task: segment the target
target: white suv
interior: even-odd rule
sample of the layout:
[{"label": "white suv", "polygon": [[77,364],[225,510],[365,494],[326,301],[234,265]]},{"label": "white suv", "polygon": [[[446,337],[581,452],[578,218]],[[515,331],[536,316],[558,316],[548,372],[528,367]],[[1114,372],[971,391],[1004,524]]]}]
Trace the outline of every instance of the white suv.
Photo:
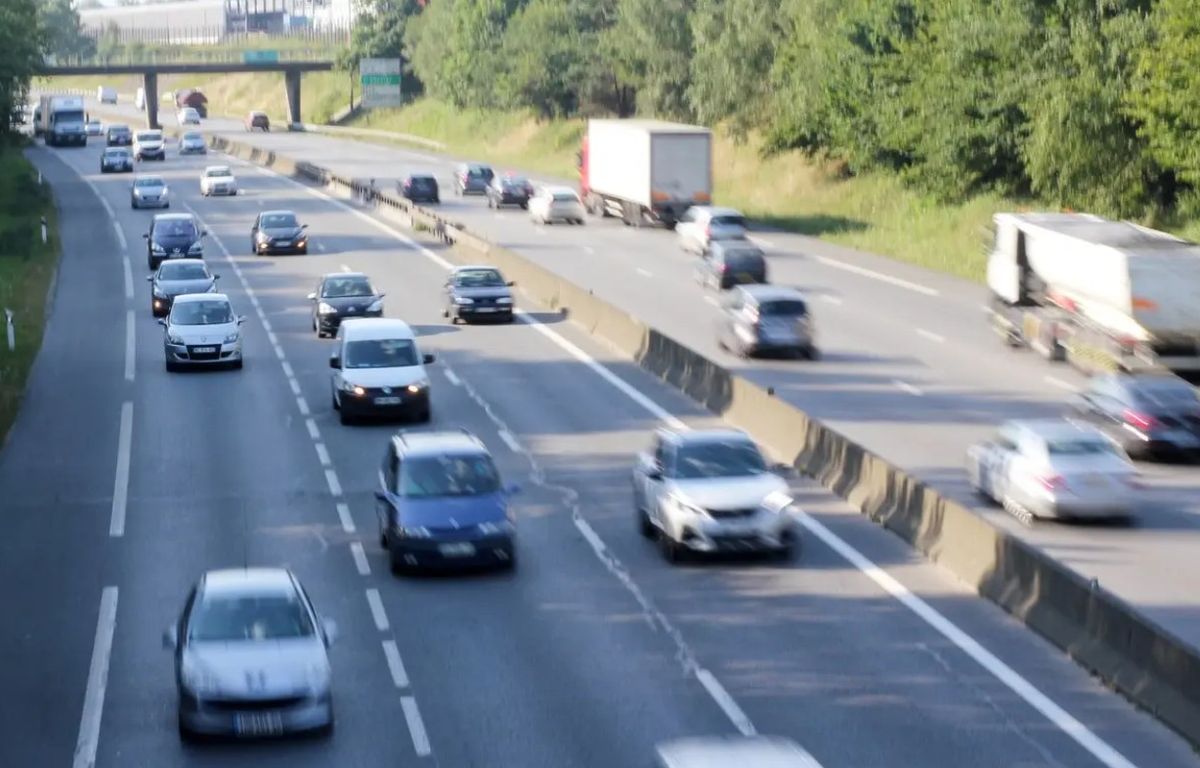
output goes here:
[{"label": "white suv", "polygon": [[162,131],[156,129],[135,131],[132,146],[135,160],[139,161],[152,159],[161,161],[165,159],[165,143]]},{"label": "white suv", "polygon": [[357,416],[386,415],[408,416],[419,422],[428,422],[431,417],[430,383],[424,366],[434,362],[434,355],[420,353],[411,327],[401,320],[386,318],[357,318],[344,320],[339,327],[330,361],[332,407],[339,412],[341,423],[346,424]]},{"label": "white suv", "polygon": [[746,237],[747,231],[746,218],[736,209],[707,206],[693,206],[687,210],[677,223],[675,230],[678,236],[680,245],[683,250],[700,254],[708,253],[711,241],[721,240],[742,239]]},{"label": "white suv", "polygon": [[200,190],[203,196],[220,195],[238,195],[237,181],[230,167],[222,165],[223,166],[210,166],[205,169],[200,180]]}]

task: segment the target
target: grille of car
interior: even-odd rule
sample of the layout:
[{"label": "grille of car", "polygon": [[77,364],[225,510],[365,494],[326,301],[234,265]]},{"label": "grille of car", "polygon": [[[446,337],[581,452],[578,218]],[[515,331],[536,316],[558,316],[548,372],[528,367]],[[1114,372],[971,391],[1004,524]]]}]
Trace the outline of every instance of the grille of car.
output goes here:
[{"label": "grille of car", "polygon": [[743,508],[739,509],[726,510],[708,509],[706,511],[713,519],[726,519],[752,517],[756,512],[758,508]]},{"label": "grille of car", "polygon": [[288,709],[296,706],[305,701],[305,696],[291,696],[278,698],[262,699],[213,700],[204,702],[207,706],[217,710],[230,711],[256,711]]}]

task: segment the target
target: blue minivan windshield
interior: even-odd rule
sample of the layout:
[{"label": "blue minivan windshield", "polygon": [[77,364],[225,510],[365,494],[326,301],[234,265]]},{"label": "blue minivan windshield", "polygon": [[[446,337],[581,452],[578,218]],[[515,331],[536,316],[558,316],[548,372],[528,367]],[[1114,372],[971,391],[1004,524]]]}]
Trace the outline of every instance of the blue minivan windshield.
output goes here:
[{"label": "blue minivan windshield", "polygon": [[467,496],[498,493],[501,489],[501,481],[492,459],[486,454],[467,455],[418,456],[404,459],[401,463],[399,483],[399,495],[410,498],[424,498],[454,496]]}]

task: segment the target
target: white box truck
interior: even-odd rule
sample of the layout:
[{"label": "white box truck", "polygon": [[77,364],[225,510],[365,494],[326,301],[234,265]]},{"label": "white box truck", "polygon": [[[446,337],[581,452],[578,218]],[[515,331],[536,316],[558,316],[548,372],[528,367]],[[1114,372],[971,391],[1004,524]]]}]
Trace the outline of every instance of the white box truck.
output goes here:
[{"label": "white box truck", "polygon": [[1179,373],[1200,373],[1200,245],[1129,222],[1112,221],[1088,214],[1068,213],[1000,214],[994,215],[995,241],[987,263],[987,282],[993,296],[992,323],[1014,347],[1027,345],[1050,360],[1066,360],[1085,371],[1163,368]]},{"label": "white box truck", "polygon": [[710,204],[712,191],[712,163],[711,130],[702,127],[643,119],[590,119],[578,160],[580,176],[580,195],[592,215],[621,217],[627,225],[660,224],[673,228],[680,215],[691,205]]},{"label": "white box truck", "polygon": [[117,104],[117,92],[115,88],[106,86],[98,86],[96,100],[102,104]]},{"label": "white box truck", "polygon": [[47,146],[86,146],[86,141],[84,100],[81,96],[50,95],[46,94],[40,97],[38,120],[38,128]]}]

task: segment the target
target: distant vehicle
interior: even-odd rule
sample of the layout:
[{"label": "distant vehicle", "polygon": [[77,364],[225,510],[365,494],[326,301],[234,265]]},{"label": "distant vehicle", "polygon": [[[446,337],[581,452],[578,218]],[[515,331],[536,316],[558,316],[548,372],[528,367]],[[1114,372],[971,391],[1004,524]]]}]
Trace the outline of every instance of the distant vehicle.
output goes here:
[{"label": "distant vehicle", "polygon": [[141,130],[134,133],[133,142],[133,153],[136,161],[149,160],[165,161],[165,140],[161,130],[155,129],[151,130]]},{"label": "distant vehicle", "polygon": [[458,195],[485,194],[495,174],[491,167],[481,163],[467,163],[458,165],[455,175],[455,190]]},{"label": "distant vehicle", "polygon": [[203,134],[193,131],[185,132],[180,138],[179,147],[179,152],[181,155],[190,154],[207,154],[207,146]]},{"label": "distant vehicle", "polygon": [[118,96],[116,89],[108,86],[99,86],[97,89],[97,94],[96,98],[99,103],[104,104],[117,104]]},{"label": "distant vehicle", "polygon": [[1126,454],[1095,428],[1066,420],[1016,420],[1003,424],[992,439],[973,445],[968,449],[966,462],[970,485],[981,495],[1002,504],[1006,510],[1024,518],[1080,518],[1127,517],[1133,512],[1141,486],[1135,469]]},{"label": "distant vehicle", "polygon": [[241,326],[246,317],[236,315],[227,296],[220,293],[202,293],[198,294],[185,294],[175,297],[167,317],[158,321],[165,328],[164,339],[165,368],[170,373],[184,367],[203,366],[228,366],[238,370],[243,367]]},{"label": "distant vehicle", "polygon": [[702,254],[707,252],[711,244],[716,241],[746,239],[747,223],[745,217],[736,209],[705,206],[696,206],[687,210],[676,225],[676,231],[680,247],[687,252]]},{"label": "distant vehicle", "polygon": [[289,252],[303,255],[307,253],[308,247],[307,224],[300,224],[295,214],[287,210],[272,210],[259,213],[251,229],[251,252],[260,255]]},{"label": "distant vehicle", "polygon": [[90,119],[85,124],[85,132],[89,137],[94,136],[101,136],[103,132],[102,122],[97,119]]},{"label": "distant vehicle", "polygon": [[47,146],[86,146],[87,140],[83,97],[44,94],[40,98],[40,107],[38,123],[40,133]]},{"label": "distant vehicle", "polygon": [[290,571],[273,568],[213,570],[204,574],[189,593],[178,621],[164,632],[163,645],[174,651],[180,737],[187,741],[195,735],[227,735],[239,737],[258,737],[313,730],[328,735],[334,726],[331,686],[332,669],[326,651],[339,634],[335,622],[318,616],[304,588]]},{"label": "distant vehicle", "polygon": [[237,180],[229,166],[207,166],[202,174],[200,181],[200,191],[204,197],[216,195],[227,196],[238,194]]},{"label": "distant vehicle", "polygon": [[146,107],[146,96],[144,87],[138,87],[135,96],[135,108],[140,111],[145,111]]},{"label": "distant vehicle", "polygon": [[388,553],[392,571],[398,573],[421,567],[460,567],[466,565],[494,564],[509,569],[516,568],[516,528],[508,499],[520,490],[516,485],[504,486],[498,470],[485,444],[468,431],[400,431],[390,440],[379,472],[380,483],[375,493],[381,544]]},{"label": "distant vehicle", "polygon": [[313,293],[307,294],[312,306],[312,328],[320,338],[335,335],[343,319],[365,317],[382,317],[384,310],[382,300],[384,296],[373,288],[368,277],[362,273],[335,272],[323,276]]},{"label": "distant vehicle", "polygon": [[103,150],[100,160],[100,170],[102,174],[110,173],[133,172],[134,163],[129,150],[123,147],[108,147]]},{"label": "distant vehicle", "polygon": [[669,562],[678,562],[685,553],[706,554],[756,551],[791,558],[799,536],[792,512],[793,501],[784,475],[792,472],[784,465],[769,466],[758,447],[744,431],[729,429],[715,429],[684,431],[662,428],[655,432],[651,449],[638,455],[632,478],[637,527],[643,536],[658,539],[664,556]]},{"label": "distant vehicle", "polygon": [[147,242],[147,256],[149,269],[154,272],[164,260],[183,258],[203,258],[203,239],[208,234],[199,228],[194,217],[189,213],[155,214],[150,229],[143,237]]},{"label": "distant vehicle", "polygon": [[212,293],[216,291],[216,285],[219,275],[212,274],[203,259],[176,259],[163,262],[155,273],[146,277],[151,286],[151,309],[153,316],[160,317],[168,314],[176,297],[182,295]]},{"label": "distant vehicle", "polygon": [[258,129],[268,133],[270,129],[270,121],[268,116],[265,112],[259,111],[251,111],[247,116],[245,120],[245,130],[250,131]]},{"label": "distant vehicle", "polygon": [[768,282],[768,273],[765,253],[751,242],[742,240],[713,241],[707,252],[703,253],[695,269],[696,278],[703,286],[725,291],[739,284],[764,284]]},{"label": "distant vehicle", "polygon": [[1092,377],[1087,390],[1073,403],[1076,415],[1104,433],[1129,455],[1137,459],[1166,458],[1200,458],[1200,396],[1191,384],[1173,375],[1163,372],[1147,372],[1139,374],[1121,373],[1102,374]]},{"label": "distant vehicle", "polygon": [[415,203],[423,202],[436,204],[440,203],[440,195],[438,183],[435,177],[429,174],[411,174],[398,185],[398,190],[404,198]]},{"label": "distant vehicle", "polygon": [[527,210],[531,198],[534,194],[534,187],[526,178],[511,176],[497,176],[489,184],[486,191],[489,208],[499,208],[505,205],[514,205]]},{"label": "distant vehicle", "polygon": [[498,269],[488,266],[463,266],[455,268],[445,285],[446,305],[443,316],[449,318],[452,324],[462,321],[467,322],[480,319],[493,319],[503,322],[512,322],[514,305],[511,289],[513,281],[506,281]]},{"label": "distant vehicle", "polygon": [[711,130],[702,127],[642,119],[590,119],[578,159],[581,196],[592,215],[621,217],[626,225],[661,224],[670,229],[689,206],[710,204],[712,191]]},{"label": "distant vehicle", "polygon": [[207,99],[205,95],[197,89],[181,89],[175,93],[175,107],[182,112],[186,108],[191,108],[195,110],[199,118],[207,118]]},{"label": "distant vehicle", "polygon": [[200,114],[195,108],[189,107],[185,107],[177,111],[176,117],[178,125],[199,125],[201,121]]},{"label": "distant vehicle", "polygon": [[656,752],[657,761],[656,768],[822,768],[821,764],[810,754],[793,741],[783,738],[758,736],[738,737],[689,737],[658,745]]},{"label": "distant vehicle", "polygon": [[819,357],[814,326],[808,305],[802,293],[792,288],[767,285],[742,285],[732,288],[722,304],[717,330],[717,342],[720,347],[743,357],[773,354],[785,354],[815,360]]},{"label": "distant vehicle", "polygon": [[427,422],[431,419],[430,382],[424,367],[435,362],[432,354],[420,354],[413,331],[407,323],[397,319],[372,318],[344,320],[339,327],[330,359],[333,409],[338,411],[342,423],[347,424],[359,416],[408,416],[419,422]]},{"label": "distant vehicle", "polygon": [[121,124],[114,124],[108,126],[105,132],[107,146],[128,146],[132,145],[133,139],[133,134],[129,126]]},{"label": "distant vehicle", "polygon": [[547,225],[557,222],[584,225],[586,213],[583,204],[576,192],[568,187],[543,187],[529,200],[528,207],[531,219],[535,224]]},{"label": "distant vehicle", "polygon": [[138,209],[151,207],[158,208],[170,208],[170,202],[169,189],[164,179],[159,176],[146,175],[136,177],[131,185],[130,196],[131,209]]}]

